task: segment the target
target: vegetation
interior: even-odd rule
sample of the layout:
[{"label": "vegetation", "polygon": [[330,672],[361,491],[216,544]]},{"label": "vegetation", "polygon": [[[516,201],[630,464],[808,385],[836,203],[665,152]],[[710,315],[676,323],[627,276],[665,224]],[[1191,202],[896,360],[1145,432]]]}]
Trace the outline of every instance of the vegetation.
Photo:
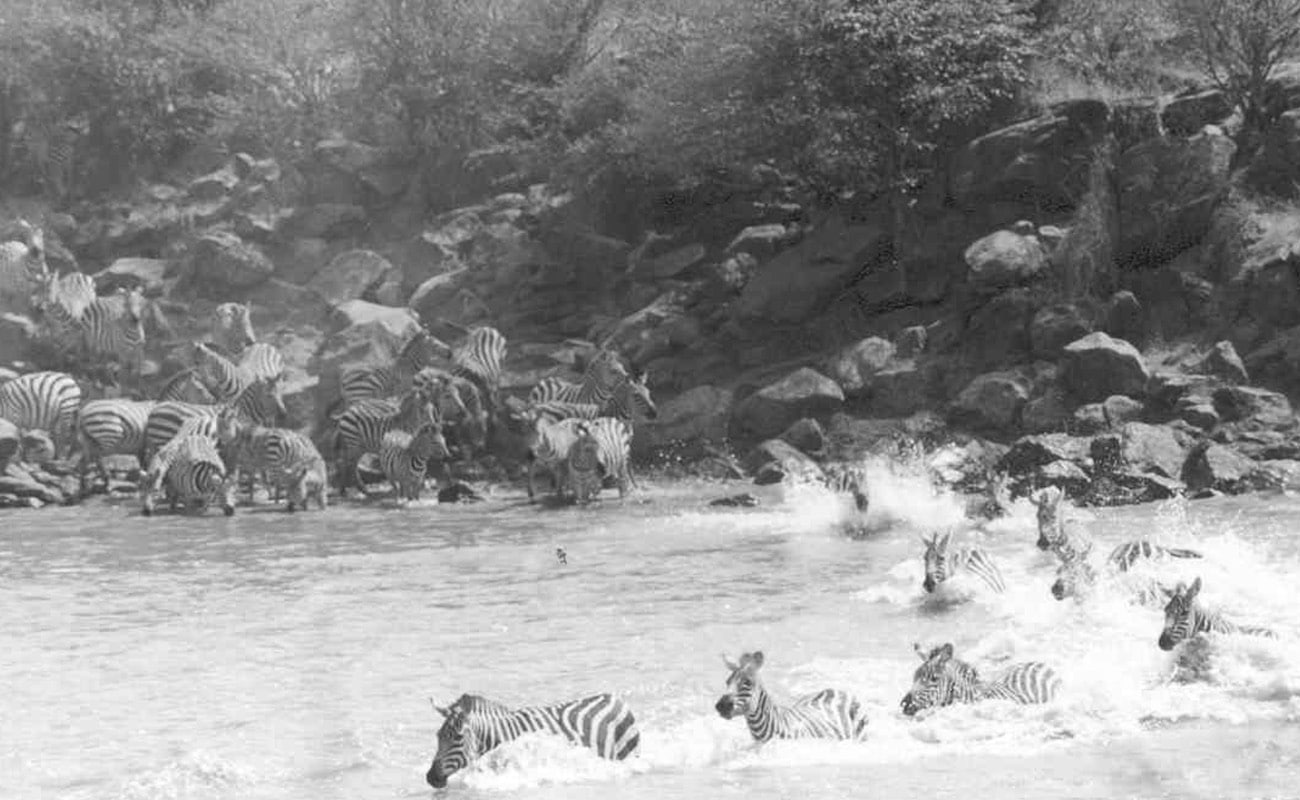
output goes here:
[{"label": "vegetation", "polygon": [[328,132],[355,137],[404,153],[426,184],[438,182],[476,150],[504,154],[519,174],[593,189],[640,180],[690,185],[766,162],[826,196],[851,192],[888,197],[901,209],[934,169],[937,150],[1039,103],[1079,94],[1143,92],[1180,86],[1199,66],[1241,106],[1248,121],[1264,119],[1263,81],[1300,38],[1300,0],[736,0],[137,0],[8,0],[0,8],[0,181],[19,190],[50,189],[49,158],[39,141],[51,130],[80,131],[72,175],[76,195],[94,194],[133,178],[155,178],[195,153],[236,149],[290,158]]}]

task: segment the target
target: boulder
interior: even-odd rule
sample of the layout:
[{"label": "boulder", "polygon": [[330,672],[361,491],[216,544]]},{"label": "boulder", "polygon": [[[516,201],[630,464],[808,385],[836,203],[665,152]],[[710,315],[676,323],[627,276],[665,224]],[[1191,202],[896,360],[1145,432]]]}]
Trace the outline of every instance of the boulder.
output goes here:
[{"label": "boulder", "polygon": [[1143,415],[1144,407],[1141,402],[1124,395],[1112,395],[1101,404],[1106,424],[1112,428],[1121,428],[1125,423],[1138,420]]},{"label": "boulder", "polygon": [[369,228],[369,221],[365,209],[358,205],[343,203],[317,203],[319,204],[297,207],[285,224],[286,232],[296,238],[317,238],[327,240],[345,238],[363,234]]},{"label": "boulder", "polygon": [[743,290],[734,308],[735,315],[742,321],[758,320],[767,323],[797,323],[808,319],[827,305],[866,270],[887,255],[888,234],[884,225],[876,223],[853,224],[838,216],[833,216],[798,244],[785,250],[761,266]]},{"label": "boulder", "polygon": [[1232,139],[1219,133],[1204,132],[1185,140],[1160,137],[1146,140],[1120,154],[1114,172],[1118,185],[1119,218],[1123,221],[1114,254],[1117,263],[1124,268],[1155,266],[1197,243],[1209,228],[1213,212],[1229,187],[1231,162],[1237,148]]},{"label": "boulder", "polygon": [[1192,491],[1212,490],[1232,494],[1236,494],[1257,488],[1262,479],[1266,480],[1256,462],[1220,444],[1205,443],[1194,448],[1186,461],[1182,475],[1182,479]]},{"label": "boulder", "polygon": [[845,348],[830,358],[825,366],[829,376],[838,382],[847,397],[861,396],[869,391],[872,377],[890,363],[894,356],[896,347],[888,341],[879,337],[869,337]]},{"label": "boulder", "polygon": [[999,230],[972,243],[965,251],[964,258],[969,269],[968,278],[971,284],[981,291],[994,292],[1029,282],[1041,272],[1047,263],[1047,253],[1035,235],[1028,236],[1006,230]]},{"label": "boulder", "polygon": [[1139,472],[1155,472],[1176,480],[1181,479],[1183,465],[1186,460],[1188,448],[1169,427],[1130,421],[1122,427],[1122,458],[1131,468]]},{"label": "boulder", "polygon": [[711,385],[701,385],[693,388],[658,405],[657,419],[639,424],[633,442],[634,449],[664,447],[679,442],[703,442],[720,443],[726,440],[734,399],[733,391]]},{"label": "boulder", "polygon": [[790,425],[778,438],[792,445],[804,453],[820,453],[826,445],[826,436],[820,424],[815,419],[801,418]]},{"label": "boulder", "polygon": [[190,250],[188,274],[193,281],[219,291],[241,290],[251,288],[263,283],[274,274],[274,265],[258,247],[243,241],[234,233],[215,231],[201,236]]},{"label": "boulder", "polygon": [[1104,331],[1117,339],[1140,343],[1146,340],[1147,332],[1146,316],[1143,307],[1133,292],[1125,290],[1116,292],[1107,300],[1104,316]]},{"label": "boulder", "polygon": [[1072,415],[1072,428],[1075,433],[1083,435],[1089,435],[1103,432],[1109,428],[1109,423],[1103,403],[1087,403],[1076,408]]},{"label": "boulder", "polygon": [[420,323],[409,308],[385,306],[361,300],[350,300],[332,307],[330,332],[335,333],[357,326],[376,326],[384,331],[392,340],[405,341],[419,329]]},{"label": "boulder", "polygon": [[931,373],[919,361],[906,361],[893,364],[877,372],[872,376],[867,400],[872,413],[883,416],[904,416],[915,413],[929,407],[931,400]]},{"label": "boulder", "polygon": [[1063,433],[1051,433],[1024,436],[1014,442],[1009,450],[998,463],[997,470],[1016,476],[1029,474],[1039,468],[1057,461],[1070,461],[1081,465],[1091,461],[1091,440],[1085,437],[1078,437]]},{"label": "boulder", "polygon": [[351,300],[356,300],[390,280],[400,281],[401,276],[387,259],[372,251],[359,249],[346,251],[337,255],[311,279],[307,286],[318,294],[325,302],[334,305]]},{"label": "boulder", "polygon": [[1064,392],[1058,388],[1052,386],[1042,395],[1028,400],[1022,411],[1021,425],[1025,432],[1032,434],[1064,431],[1072,419],[1069,404]]},{"label": "boulder", "polygon": [[746,470],[755,476],[755,484],[764,485],[778,482],[809,483],[820,481],[823,477],[822,469],[812,459],[790,444],[779,439],[771,439],[762,442],[748,454],[743,464]]},{"label": "boulder", "polygon": [[972,370],[983,371],[999,368],[1009,363],[1025,361],[1029,355],[1029,343],[1028,326],[1035,313],[1035,302],[1026,290],[1018,289],[1002,293],[983,303],[970,316],[959,342],[959,349]]},{"label": "boulder", "polygon": [[1036,479],[1034,483],[1038,486],[1057,486],[1064,490],[1065,494],[1069,497],[1076,500],[1083,497],[1091,486],[1091,477],[1077,463],[1066,460],[1058,460],[1040,467],[1033,473]]},{"label": "boulder", "polygon": [[708,253],[706,247],[698,243],[693,243],[645,260],[639,263],[632,274],[633,278],[642,280],[661,281],[681,276],[693,267],[702,262]]},{"label": "boulder", "polygon": [[1253,387],[1232,386],[1218,388],[1213,394],[1213,403],[1223,422],[1237,423],[1245,428],[1266,429],[1289,429],[1295,425],[1295,416],[1291,405],[1286,396],[1280,393]]},{"label": "boulder", "polygon": [[118,288],[133,289],[139,286],[147,296],[154,297],[162,295],[166,286],[165,277],[170,265],[167,260],[160,259],[127,257],[114,260],[111,265],[93,276],[97,292],[102,295],[112,293]]},{"label": "boulder", "polygon": [[1265,211],[1259,210],[1249,213],[1248,224],[1238,224],[1242,239],[1232,244],[1244,248],[1245,253],[1229,262],[1238,268],[1228,276],[1226,300],[1229,305],[1225,312],[1231,318],[1244,317],[1267,333],[1300,325],[1300,280],[1295,265],[1300,262],[1300,212],[1292,208]]},{"label": "boulder", "polygon": [[996,372],[978,375],[963,389],[951,405],[949,412],[950,421],[976,429],[1006,432],[1019,427],[1023,408],[1029,397],[1030,388],[1026,379],[1020,374],[1013,372]]},{"label": "boulder", "polygon": [[827,416],[835,412],[843,405],[844,395],[840,387],[832,380],[810,368],[801,368],[775,383],[763,388],[740,401],[737,405],[731,419],[731,430],[737,438],[764,439],[778,435],[799,418]]},{"label": "boulder", "polygon": [[212,201],[226,196],[240,183],[240,178],[231,164],[191,180],[187,187],[186,192],[190,198],[201,201]]},{"label": "boulder", "polygon": [[1230,341],[1217,342],[1202,359],[1192,366],[1192,371],[1198,374],[1212,376],[1227,383],[1241,385],[1249,383],[1249,378],[1245,365]]},{"label": "boulder", "polygon": [[748,253],[761,261],[774,255],[791,240],[791,233],[785,225],[773,223],[746,227],[737,234],[727,246],[725,251],[729,254],[740,253]]},{"label": "boulder", "polygon": [[1031,352],[1035,357],[1045,359],[1057,359],[1067,345],[1091,333],[1093,329],[1092,323],[1077,306],[1070,304],[1059,304],[1040,309],[1034,315],[1029,324],[1029,340]]},{"label": "boulder", "polygon": [[1197,428],[1208,431],[1213,429],[1220,423],[1220,417],[1211,398],[1204,396],[1188,396],[1179,399],[1175,407],[1175,412],[1178,418]]},{"label": "boulder", "polygon": [[1167,134],[1172,137],[1189,137],[1202,131],[1207,124],[1219,123],[1233,114],[1233,106],[1222,91],[1218,89],[1200,90],[1192,89],[1173,98],[1166,103],[1161,110],[1161,120]]},{"label": "boulder", "polygon": [[1065,347],[1062,359],[1062,377],[1064,384],[1073,396],[1083,402],[1101,401],[1112,395],[1121,394],[1136,397],[1145,396],[1149,373],[1141,355],[1134,346],[1123,340],[1116,339],[1102,332],[1095,332],[1073,342]]}]

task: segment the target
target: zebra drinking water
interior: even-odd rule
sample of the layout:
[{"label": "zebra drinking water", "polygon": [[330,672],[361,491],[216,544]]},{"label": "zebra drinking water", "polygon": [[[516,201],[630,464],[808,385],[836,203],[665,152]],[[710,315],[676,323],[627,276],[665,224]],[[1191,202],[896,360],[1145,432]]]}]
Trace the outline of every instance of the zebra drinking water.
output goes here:
[{"label": "zebra drinking water", "polygon": [[947,643],[927,651],[919,644],[914,644],[914,649],[923,662],[914,672],[912,689],[902,699],[900,703],[904,715],[913,716],[924,709],[951,705],[955,703],[972,703],[990,699],[1004,699],[1023,704],[1047,703],[1054,699],[1062,688],[1060,679],[1052,668],[1040,662],[1024,662],[1013,665],[991,680],[983,681],[972,665],[955,658],[953,643]]},{"label": "zebra drinking water", "polygon": [[1276,633],[1268,628],[1238,624],[1228,620],[1216,612],[1206,610],[1197,603],[1197,598],[1202,586],[1201,578],[1197,577],[1189,586],[1181,582],[1170,593],[1164,610],[1165,621],[1158,640],[1160,650],[1169,651],[1181,643],[1198,635],[1211,633],[1253,635],[1268,638],[1277,638]]},{"label": "zebra drinking water", "polygon": [[754,741],[765,742],[775,739],[792,739],[809,738],[862,741],[867,737],[868,717],[861,702],[852,695],[837,689],[827,689],[800,698],[788,706],[779,705],[764,688],[757,674],[764,662],[763,652],[743,653],[738,663],[730,661],[724,654],[723,659],[729,672],[727,690],[715,704],[715,710],[725,719],[743,716]]},{"label": "zebra drinking water", "polygon": [[923,587],[927,593],[932,593],[940,586],[958,573],[968,572],[976,576],[993,591],[1000,593],[1005,592],[1005,583],[1000,570],[986,551],[979,547],[951,548],[952,532],[940,535],[936,534],[929,539],[920,537],[926,548],[923,557],[925,572]]},{"label": "zebra drinking water", "polygon": [[445,719],[438,733],[438,748],[425,779],[434,788],[444,788],[449,777],[492,750],[527,733],[540,732],[562,736],[574,744],[594,750],[601,758],[621,761],[630,756],[639,746],[639,733],[633,713],[621,699],[609,694],[600,694],[553,705],[512,708],[474,694],[464,694],[449,707],[433,707]]}]

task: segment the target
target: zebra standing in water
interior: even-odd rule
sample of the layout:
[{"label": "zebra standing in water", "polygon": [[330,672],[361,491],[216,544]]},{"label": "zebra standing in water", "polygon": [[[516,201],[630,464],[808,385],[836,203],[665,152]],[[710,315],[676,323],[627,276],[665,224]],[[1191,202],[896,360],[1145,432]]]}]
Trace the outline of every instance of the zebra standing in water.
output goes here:
[{"label": "zebra standing in water", "polygon": [[1013,665],[991,680],[983,681],[973,666],[954,657],[953,644],[947,643],[927,651],[919,644],[914,644],[914,649],[923,662],[914,673],[912,689],[902,699],[900,704],[904,715],[913,716],[924,709],[992,699],[1002,699],[1024,704],[1038,704],[1050,702],[1058,695],[1062,685],[1059,677],[1052,668],[1042,662],[1024,662]]},{"label": "zebra standing in water", "polygon": [[153,513],[155,491],[160,486],[165,488],[174,509],[177,500],[184,501],[189,508],[202,512],[215,499],[219,501],[225,516],[234,515],[234,502],[232,486],[227,480],[225,465],[218,452],[214,439],[204,434],[182,434],[157,453],[141,479],[142,513],[147,516]]},{"label": "zebra standing in water", "polygon": [[213,436],[217,435],[217,419],[222,409],[228,409],[243,419],[259,425],[273,425],[286,412],[279,394],[277,382],[260,379],[251,382],[229,402],[211,405],[172,401],[158,403],[151,411],[146,425],[144,451],[141,455],[142,464],[147,463],[152,454],[176,436],[184,424],[194,418],[201,418],[205,427],[203,432]]},{"label": "zebra standing in water", "polygon": [[576,439],[569,452],[566,464],[566,472],[578,502],[585,503],[598,493],[607,479],[617,486],[620,498],[625,497],[630,486],[635,486],[630,467],[630,450],[632,435],[630,427],[624,420],[607,417],[599,417],[592,420],[578,420],[575,426]]},{"label": "zebra standing in water", "polygon": [[421,390],[413,388],[406,393],[398,403],[385,400],[365,400],[352,405],[336,418],[333,439],[333,451],[340,494],[344,495],[354,481],[365,493],[364,487],[357,473],[357,466],[362,456],[368,453],[378,454],[382,448],[384,436],[391,431],[399,430],[411,433],[427,422],[437,422],[436,405]]},{"label": "zebra standing in water", "polygon": [[580,420],[571,418],[551,423],[537,415],[533,420],[526,460],[527,466],[527,489],[529,501],[533,502],[535,498],[536,471],[540,467],[551,472],[556,494],[562,497],[568,488],[567,464],[569,452],[577,438]]},{"label": "zebra standing in water", "polygon": [[932,593],[941,585],[959,572],[970,572],[996,593],[1005,592],[1005,583],[999,568],[986,551],[978,547],[952,549],[951,544],[952,532],[941,535],[936,534],[929,539],[920,538],[926,548],[923,557],[925,572],[923,587],[927,593]]},{"label": "zebra standing in water", "polygon": [[383,399],[404,393],[409,390],[413,379],[424,368],[433,366],[441,359],[452,359],[452,349],[431,335],[427,329],[421,327],[404,343],[392,366],[351,366],[344,368],[340,375],[341,403],[345,407],[363,399]]},{"label": "zebra standing in water", "polygon": [[80,387],[72,377],[63,372],[43,371],[18,376],[0,386],[0,417],[9,420],[21,430],[43,430],[49,432],[60,455],[67,453],[76,440],[76,421],[81,402],[82,394]]},{"label": "zebra standing in water", "polygon": [[25,241],[0,241],[0,300],[3,304],[0,310],[26,313],[31,307],[34,292],[44,285],[49,271],[46,261],[44,234],[41,228],[33,226],[25,220],[20,219],[15,223]]},{"label": "zebra standing in water", "polygon": [[761,683],[757,673],[764,663],[763,652],[742,653],[739,663],[732,662],[724,654],[723,659],[730,673],[727,679],[727,692],[715,703],[715,710],[726,720],[742,715],[754,740],[764,742],[776,739],[810,738],[861,741],[867,737],[868,718],[862,703],[852,695],[837,689],[826,689],[799,699],[789,706],[778,705]]},{"label": "zebra standing in water", "polygon": [[145,431],[150,413],[157,404],[153,401],[139,401],[118,398],[91,400],[81,406],[77,422],[77,427],[81,453],[81,462],[78,469],[80,492],[84,495],[86,491],[86,467],[92,464],[106,481],[108,477],[102,462],[103,457],[110,454],[139,456],[144,449]]},{"label": "zebra standing in water", "polygon": [[449,777],[492,750],[527,733],[542,732],[562,736],[574,744],[593,750],[602,758],[621,761],[629,757],[639,746],[639,733],[633,713],[623,700],[610,694],[600,694],[554,705],[511,708],[474,694],[463,694],[449,708],[433,707],[445,719],[437,734],[438,748],[425,779],[434,788],[444,788]]},{"label": "zebra standing in water", "polygon": [[576,501],[582,505],[589,503],[602,487],[603,473],[600,457],[601,444],[593,434],[590,423],[585,420],[578,420],[574,426],[575,438],[565,458],[565,470]]},{"label": "zebra standing in water", "polygon": [[530,392],[529,401],[534,407],[553,402],[590,404],[598,406],[601,415],[633,420],[639,416],[652,420],[657,417],[657,410],[647,385],[648,375],[645,371],[630,375],[613,352],[601,351],[589,363],[579,383],[574,383],[555,377],[543,379]]},{"label": "zebra standing in water", "polygon": [[437,422],[425,422],[412,434],[402,430],[391,430],[383,436],[379,452],[380,465],[386,477],[392,485],[396,499],[412,501],[418,500],[424,484],[429,462],[446,459],[449,455],[441,424]]},{"label": "zebra standing in water", "polygon": [[1199,634],[1217,633],[1250,635],[1277,639],[1276,633],[1269,628],[1241,625],[1227,620],[1218,613],[1209,611],[1200,606],[1196,601],[1202,586],[1201,578],[1197,577],[1189,587],[1180,582],[1170,594],[1165,609],[1165,622],[1158,640],[1160,650],[1169,651],[1179,644]]},{"label": "zebra standing in water", "polygon": [[[231,475],[232,484],[238,486],[240,470],[245,469],[260,474],[264,483],[273,494],[273,501],[278,502],[281,491],[288,490],[289,500],[288,511],[295,511],[295,505],[305,503],[308,495],[317,501],[322,509],[326,507],[325,480],[326,469],[323,457],[309,437],[293,429],[260,426],[232,414],[220,418],[220,440],[229,442],[235,467]],[[250,502],[252,498],[252,488],[250,483]]]}]

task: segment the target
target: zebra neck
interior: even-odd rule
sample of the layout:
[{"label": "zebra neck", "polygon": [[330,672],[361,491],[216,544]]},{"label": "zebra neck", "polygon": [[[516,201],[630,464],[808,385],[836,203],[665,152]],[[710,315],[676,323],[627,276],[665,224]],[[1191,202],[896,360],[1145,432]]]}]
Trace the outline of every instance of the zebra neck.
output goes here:
[{"label": "zebra neck", "polygon": [[481,753],[485,753],[501,745],[511,741],[527,733],[540,731],[559,732],[559,715],[557,710],[549,707],[525,707],[501,714],[485,715],[478,719],[477,723]]},{"label": "zebra neck", "polygon": [[771,697],[760,683],[755,683],[751,691],[750,699],[747,705],[746,718],[747,725],[753,737],[760,741],[772,738],[776,733],[774,729],[777,710]]},{"label": "zebra neck", "polygon": [[953,671],[951,683],[951,695],[950,702],[963,703],[975,702],[990,695],[996,688],[994,684],[982,681],[976,669],[968,664],[962,663]]},{"label": "zebra neck", "polygon": [[1225,633],[1233,633],[1237,630],[1236,626],[1229,622],[1218,614],[1194,607],[1194,623],[1192,627],[1191,635],[1214,632]]}]

